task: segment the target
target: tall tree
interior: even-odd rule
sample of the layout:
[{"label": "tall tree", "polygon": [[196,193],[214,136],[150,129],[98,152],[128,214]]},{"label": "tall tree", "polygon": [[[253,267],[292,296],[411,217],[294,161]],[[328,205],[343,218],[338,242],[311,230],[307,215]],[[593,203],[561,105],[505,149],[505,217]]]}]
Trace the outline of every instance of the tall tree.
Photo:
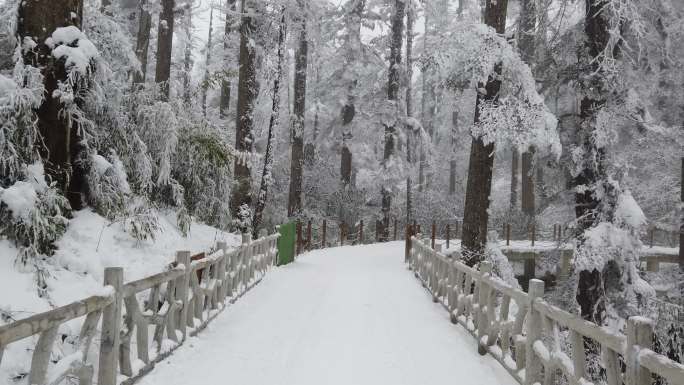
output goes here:
[{"label": "tall tree", "polygon": [[236,140],[235,149],[245,155],[236,157],[234,164],[234,171],[235,185],[232,190],[230,204],[232,216],[237,228],[244,234],[249,232],[251,225],[251,164],[247,158],[253,151],[253,140],[254,106],[258,92],[258,85],[256,79],[256,48],[253,43],[254,33],[256,29],[256,20],[257,4],[256,0],[242,0],[241,7],[242,22],[240,28],[240,44],[238,86],[238,99],[236,127]]},{"label": "tall tree", "polygon": [[183,84],[183,100],[185,104],[189,106],[191,103],[191,79],[192,57],[192,36],[193,38],[192,29],[192,2],[187,2],[184,7],[183,28],[185,35],[184,63]]},{"label": "tall tree", "polygon": [[301,212],[302,208],[302,190],[304,151],[304,143],[303,136],[305,125],[306,91],[308,50],[307,31],[307,10],[305,0],[298,0],[298,4],[300,12],[298,21],[299,33],[298,44],[295,55],[294,92],[293,116],[291,126],[291,157],[290,178],[288,202],[288,217],[298,216]]},{"label": "tall tree", "polygon": [[148,53],[150,38],[150,34],[152,19],[150,12],[146,8],[147,4],[147,0],[140,0],[139,5],[138,30],[137,33],[135,53],[140,65],[140,70],[134,72],[133,78],[134,83],[137,84],[144,83],[146,79],[148,57]]},{"label": "tall tree", "polygon": [[161,0],[162,9],[159,18],[157,49],[157,57],[155,78],[155,82],[160,84],[160,89],[162,100],[169,100],[170,85],[169,82],[170,78],[172,51],[173,35],[175,14],[175,0]]},{"label": "tall tree", "polygon": [[220,118],[226,118],[230,107],[231,87],[230,75],[227,70],[228,70],[231,60],[231,55],[229,54],[230,42],[234,20],[232,14],[235,10],[236,0],[226,0],[226,10],[223,43],[223,56],[224,76],[221,83],[220,108]]},{"label": "tall tree", "polygon": [[[493,168],[494,142],[486,144],[481,136],[472,137],[469,165],[462,232],[463,232],[462,248],[464,260],[469,266],[473,266],[483,258],[487,239],[488,213]],[[478,86],[474,121],[478,124],[480,117],[480,106],[484,103],[497,101],[501,85],[500,75],[502,66],[496,65],[493,74],[489,75],[487,82]],[[505,33],[505,26],[508,0],[486,0],[484,15],[485,23],[495,29],[497,33],[501,34]]]},{"label": "tall tree", "polygon": [[[342,126],[342,141],[340,171],[342,185],[344,190],[350,186],[352,179],[352,160],[353,156],[348,142],[353,138],[352,126],[352,122],[355,116],[355,97],[358,80],[353,73],[347,87],[347,97],[341,112]],[[345,21],[347,32],[346,41],[345,64],[345,68],[353,71],[353,64],[358,58],[361,42],[361,26],[363,13],[365,5],[365,0],[352,0],[350,9],[346,14]]]},{"label": "tall tree", "polygon": [[458,121],[459,119],[459,110],[457,109],[453,111],[452,116],[451,141],[450,145],[451,147],[449,167],[449,195],[453,196],[456,192],[457,177],[456,172],[457,165],[457,161],[456,157],[458,152],[457,148],[459,133]]},{"label": "tall tree", "polygon": [[[406,68],[407,78],[406,101],[406,114],[409,119],[413,116],[413,89],[412,85],[413,71],[413,41],[415,14],[415,7],[414,0],[408,0],[406,11]],[[407,137],[406,149],[407,163],[412,164],[415,160],[415,155],[412,153],[414,144],[414,128],[411,124],[407,124],[407,128],[406,139]],[[412,206],[412,187],[411,173],[408,173],[406,183],[407,194],[406,197],[406,224],[411,223],[413,207]]]},{"label": "tall tree", "polygon": [[269,184],[272,179],[272,171],[274,155],[273,153],[275,143],[273,134],[278,125],[280,101],[280,85],[282,81],[283,70],[285,33],[285,8],[283,8],[280,25],[279,26],[277,58],[277,70],[273,85],[272,108],[267,137],[267,142],[264,159],[264,163],[258,196],[256,201],[253,222],[253,237],[257,239],[259,229],[262,221],[264,209],[267,201]]},{"label": "tall tree", "polygon": [[[605,0],[587,0],[586,4],[584,32],[586,36],[583,54],[584,70],[581,80],[582,99],[580,103],[580,122],[577,132],[577,145],[583,152],[585,159],[575,166],[577,170],[571,182],[575,190],[576,235],[579,239],[580,249],[584,243],[585,231],[603,221],[611,220],[615,206],[615,186],[609,178],[606,168],[606,149],[594,139],[599,129],[597,120],[599,112],[605,107],[609,92],[609,87],[601,58],[607,47],[611,38],[610,25],[610,15],[605,6]],[[595,268],[584,269],[579,272],[578,286],[576,292],[576,298],[582,317],[601,325],[605,316],[605,297],[604,274],[614,277],[610,270],[616,264],[607,264],[603,271]],[[614,48],[613,56],[619,53],[618,47]]]},{"label": "tall tree", "polygon": [[[51,47],[45,41],[59,28],[71,26],[81,28],[83,9],[83,0],[36,0],[19,2],[17,29],[18,40],[22,42],[31,41],[36,43],[35,48],[26,43],[21,46],[24,64],[39,68],[43,78],[45,91],[43,100],[37,112],[37,125],[42,137],[42,144],[38,150],[44,161],[46,171],[68,198],[73,209],[83,208],[83,197],[86,187],[85,172],[77,161],[81,150],[81,140],[75,120],[70,119],[61,112],[65,107],[64,103],[55,93],[61,83],[66,83],[68,74],[64,58],[54,58]],[[73,94],[78,95],[78,89]]]},{"label": "tall tree", "polygon": [[[534,69],[536,49],[535,41],[537,37],[535,32],[537,17],[537,13],[535,5],[535,0],[522,0],[521,5],[518,38],[518,44],[523,61]],[[521,208],[523,213],[530,217],[535,216],[535,181],[534,166],[535,148],[532,146],[522,153],[521,189]]]},{"label": "tall tree", "polygon": [[[405,13],[405,2],[402,0],[395,0],[394,13],[392,18],[388,80],[387,100],[390,107],[398,111],[400,107],[398,106],[399,95],[401,56],[403,33],[403,21]],[[380,236],[382,242],[389,240],[391,202],[392,196],[391,186],[383,185],[381,193],[382,195],[382,224]],[[396,130],[396,121],[385,125],[383,164],[383,170],[389,171],[390,164],[395,152]]]},{"label": "tall tree", "polygon": [[207,96],[209,84],[211,58],[211,54],[213,47],[212,41],[213,29],[213,13],[214,9],[211,5],[210,11],[209,22],[209,26],[206,51],[205,60],[205,67],[204,82],[201,95],[202,99],[201,101],[202,105],[202,113],[206,118],[206,110]]}]

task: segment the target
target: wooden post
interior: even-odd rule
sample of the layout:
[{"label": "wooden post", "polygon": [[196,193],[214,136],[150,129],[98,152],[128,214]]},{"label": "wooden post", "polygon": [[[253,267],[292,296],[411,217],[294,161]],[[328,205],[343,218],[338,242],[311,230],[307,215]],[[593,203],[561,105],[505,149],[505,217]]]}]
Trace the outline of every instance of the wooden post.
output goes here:
[{"label": "wooden post", "polygon": [[343,222],[341,223],[340,224],[340,246],[342,246],[344,245],[344,241],[346,237],[345,230],[346,232],[346,227],[344,222]]},{"label": "wooden post", "polygon": [[533,248],[535,244],[536,232],[536,224],[534,223],[532,224],[531,241],[531,245]]},{"label": "wooden post", "polygon": [[436,227],[436,224],[434,220],[433,219],[431,230],[431,247],[434,251],[435,247]]},{"label": "wooden post", "polygon": [[650,248],[652,248],[654,244],[654,238],[655,228],[652,228],[650,232]]},{"label": "wooden post", "polygon": [[525,346],[526,358],[526,368],[525,385],[531,385],[538,382],[542,383],[542,375],[541,377],[542,367],[541,362],[536,356],[533,345],[537,341],[541,339],[541,333],[542,325],[541,314],[534,308],[535,300],[542,297],[544,292],[544,282],[537,279],[532,279],[529,281],[528,292],[530,301],[528,304],[528,319],[526,323],[526,342]]},{"label": "wooden post", "polygon": [[[188,308],[188,289],[191,271],[191,251],[176,251],[176,261],[178,266],[183,265],[185,268],[185,274],[177,279],[176,288],[178,297],[182,303],[182,307],[179,312],[179,317],[178,328],[182,334],[182,339],[186,340],[186,324]],[[225,242],[220,242],[218,247],[226,246]],[[227,257],[225,249],[224,250],[224,262]],[[227,289],[223,292],[227,294]]]},{"label": "wooden post", "polygon": [[626,385],[649,385],[652,383],[650,371],[639,364],[639,360],[638,356],[641,349],[651,349],[654,330],[653,322],[647,318],[641,317],[630,317],[627,321],[627,326],[626,330],[627,338],[626,354],[625,361],[627,365],[627,370],[625,374]]},{"label": "wooden post", "polygon": [[553,241],[556,241],[557,236],[556,238],[557,225],[555,223],[553,226]]},{"label": "wooden post", "polygon": [[509,223],[507,223],[506,226],[506,245],[509,246],[510,246],[510,241],[511,227]]},{"label": "wooden post", "polygon": [[394,218],[394,227],[393,240],[396,241],[397,239],[397,220],[398,219]]},{"label": "wooden post", "polygon": [[491,274],[492,268],[491,262],[487,261],[482,261],[480,264],[479,269],[482,274],[482,278],[478,282],[478,312],[476,315],[477,319],[478,341],[478,354],[483,355],[487,354],[487,349],[485,345],[482,341],[483,337],[489,333],[490,322],[486,308],[489,301],[490,291],[490,287],[486,284],[485,279],[487,277]]},{"label": "wooden post", "polygon": [[455,226],[455,236],[454,238],[455,240],[459,239],[459,221],[456,221]]},{"label": "wooden post", "polygon": [[360,220],[358,238],[358,242],[359,244],[363,244],[364,241],[363,236],[363,220]]},{"label": "wooden post", "polygon": [[407,223],[406,227],[405,242],[405,263],[409,263],[410,259],[411,242],[412,230],[412,226]]},{"label": "wooden post", "polygon": [[327,227],[326,229],[327,223],[327,222],[324,218],[322,225],[321,247],[321,248],[325,248],[326,246],[326,235]]},{"label": "wooden post", "polygon": [[[684,273],[684,212],[680,220],[679,246],[679,263],[680,271]],[[681,202],[683,208],[684,206],[684,156],[681,159],[681,173],[680,188]]]},{"label": "wooden post", "polygon": [[117,385],[119,350],[119,345],[122,316],[122,298],[123,276],[123,268],[119,267],[107,267],[104,272],[104,285],[114,287],[114,301],[103,309],[102,318],[102,324],[99,361],[98,382],[99,385]]},{"label": "wooden post", "polygon": [[312,225],[311,220],[308,220],[307,227],[307,240],[306,249],[307,251],[311,250],[311,243],[312,229]]},{"label": "wooden post", "polygon": [[446,226],[446,248],[449,249],[450,243],[450,226],[448,223]]}]

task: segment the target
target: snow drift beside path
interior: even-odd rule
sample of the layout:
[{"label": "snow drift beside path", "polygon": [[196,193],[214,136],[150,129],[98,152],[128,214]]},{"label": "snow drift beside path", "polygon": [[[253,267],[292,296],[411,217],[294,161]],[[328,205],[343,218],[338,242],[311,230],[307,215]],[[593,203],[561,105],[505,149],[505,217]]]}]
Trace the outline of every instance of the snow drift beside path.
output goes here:
[{"label": "snow drift beside path", "polygon": [[466,330],[449,322],[448,315],[440,305],[432,303],[431,298],[404,264],[404,244],[399,242],[363,246],[349,246],[315,251],[299,257],[295,263],[275,269],[256,288],[221,315],[202,333],[185,344],[140,381],[140,385],[186,385],[190,384],[217,385],[231,384],[250,385],[366,385],[415,385],[457,383],[461,385],[513,385],[517,383],[492,356],[478,356],[476,342]]},{"label": "snow drift beside path", "polygon": [[102,287],[104,268],[110,266],[120,266],[124,268],[124,280],[130,281],[163,271],[168,264],[175,259],[175,250],[190,250],[194,253],[207,251],[215,245],[217,241],[226,241],[229,246],[237,246],[240,242],[239,237],[199,223],[193,223],[188,237],[184,238],[176,228],[174,218],[159,213],[159,223],[162,231],[156,234],[156,241],[137,241],[123,230],[119,223],[110,224],[108,220],[89,210],[75,212],[65,235],[57,242],[57,249],[54,256],[46,258],[43,264],[47,274],[48,298],[39,298],[34,271],[24,272],[17,270],[14,264],[18,251],[9,240],[0,240],[0,311],[16,319],[24,318],[38,312],[50,310],[52,306],[61,306],[99,292]]}]

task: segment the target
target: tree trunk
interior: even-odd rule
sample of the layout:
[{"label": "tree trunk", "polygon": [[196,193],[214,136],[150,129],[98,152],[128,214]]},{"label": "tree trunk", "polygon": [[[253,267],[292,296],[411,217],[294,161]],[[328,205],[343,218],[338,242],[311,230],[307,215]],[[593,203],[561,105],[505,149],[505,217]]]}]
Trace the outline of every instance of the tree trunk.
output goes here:
[{"label": "tree trunk", "polygon": [[[598,65],[597,60],[607,45],[610,37],[608,16],[604,10],[605,1],[601,0],[587,0],[585,19],[586,49],[589,56],[586,60],[590,63],[583,84],[584,96],[580,104],[580,114],[581,122],[578,128],[578,144],[584,151],[586,159],[591,159],[582,163],[580,171],[572,180],[572,187],[586,186],[575,193],[575,210],[577,221],[576,235],[582,243],[584,231],[595,225],[597,211],[601,202],[595,190],[607,177],[605,169],[605,149],[597,146],[594,137],[596,122],[596,114],[605,104],[605,89]],[[580,271],[576,299],[580,307],[582,317],[587,320],[602,324],[605,307],[602,293],[604,289],[601,277],[602,273],[595,269],[591,271],[586,270]]]},{"label": "tree trunk", "polygon": [[257,239],[260,226],[262,221],[263,213],[266,203],[268,194],[269,182],[272,178],[273,154],[275,143],[273,133],[278,124],[280,101],[280,83],[282,82],[285,33],[285,8],[283,8],[278,38],[278,49],[277,54],[278,60],[276,77],[273,84],[272,108],[267,137],[267,144],[265,152],[263,169],[259,193],[256,202],[253,223],[253,239]]},{"label": "tree trunk", "polygon": [[137,59],[140,63],[140,70],[135,72],[133,76],[134,84],[141,84],[145,82],[146,78],[148,58],[148,52],[150,37],[150,33],[152,21],[151,15],[145,8],[146,4],[146,0],[141,0],[139,4],[139,20],[135,51]]},{"label": "tree trunk", "polygon": [[[236,150],[247,155],[252,154],[253,144],[253,132],[254,106],[258,92],[256,78],[256,49],[251,43],[256,26],[256,21],[253,15],[256,10],[256,0],[242,0],[241,8],[242,20],[240,28],[240,44],[237,115],[236,128]],[[243,233],[249,233],[251,226],[251,166],[249,162],[237,157],[234,164],[234,172],[235,184],[231,192],[230,206],[232,215],[238,229]]]},{"label": "tree trunk", "polygon": [[204,117],[206,117],[206,108],[208,88],[208,83],[210,75],[210,71],[209,67],[211,63],[212,42],[213,24],[213,6],[210,9],[210,15],[208,35],[206,51],[205,71],[204,78],[204,83],[202,87],[202,95],[201,93],[202,101],[202,112]]},{"label": "tree trunk", "polygon": [[[413,71],[413,57],[412,53],[413,49],[414,18],[415,18],[414,0],[408,0],[406,15],[406,68],[407,78],[406,101],[406,113],[409,118],[413,116],[413,89],[412,85]],[[406,181],[406,224],[410,223],[412,219],[412,187],[411,172],[409,171]],[[410,124],[406,129],[406,139],[407,137],[406,150],[407,162],[410,166],[415,160],[415,155],[411,153],[414,139],[414,128]]]},{"label": "tree trunk", "polygon": [[[679,247],[679,263],[680,271],[684,273],[684,210],[682,210],[680,221]],[[682,207],[684,207],[684,156],[681,159],[681,168],[680,191]],[[684,294],[684,286],[682,288],[682,294]]]},{"label": "tree trunk", "polygon": [[535,181],[534,158],[535,152],[534,147],[530,147],[529,150],[522,154],[522,172],[521,207],[524,214],[529,217],[534,217],[535,213]]},{"label": "tree trunk", "polygon": [[[535,0],[522,0],[521,5],[518,39],[518,43],[522,59],[529,67],[534,68],[536,51],[535,44],[536,35],[535,32],[537,18],[537,14],[535,4]],[[534,159],[535,151],[534,147],[530,147],[522,155],[521,208],[523,213],[529,217],[535,216],[535,188]]]},{"label": "tree trunk", "polygon": [[457,162],[456,158],[457,152],[456,145],[457,147],[458,129],[458,124],[459,114],[458,110],[454,110],[452,114],[451,146],[451,157],[449,165],[449,195],[453,196],[456,192],[457,177],[456,172]]},{"label": "tree trunk", "polygon": [[[493,167],[494,142],[486,145],[480,137],[473,137],[471,147],[464,214],[462,249],[464,260],[469,266],[473,266],[483,259],[487,240],[488,213]],[[495,29],[497,33],[501,34],[505,33],[505,25],[508,0],[487,0],[484,15],[485,23]],[[484,88],[484,94],[478,90],[475,111],[475,123],[479,122],[479,114],[480,104],[484,102],[497,101],[501,83],[500,78],[501,66],[497,65],[494,70],[495,74],[490,75],[485,85],[479,85],[478,89]]]},{"label": "tree trunk", "polygon": [[155,78],[155,82],[159,84],[162,101],[168,101],[170,90],[170,76],[172,53],[172,48],[174,24],[174,16],[175,0],[161,0],[162,9],[159,18],[157,49],[157,57]]},{"label": "tree trunk", "polygon": [[[37,125],[42,137],[42,142],[38,149],[44,163],[45,169],[65,195],[74,209],[83,208],[83,196],[86,191],[85,170],[78,166],[77,160],[81,151],[80,138],[75,121],[71,123],[61,113],[64,106],[58,97],[53,97],[53,93],[58,89],[59,82],[67,82],[67,73],[64,59],[56,60],[52,54],[52,49],[45,44],[46,39],[58,28],[70,26],[81,28],[83,9],[83,0],[35,0],[33,1],[21,1],[18,10],[17,33],[20,42],[29,38],[38,44],[32,49],[22,50],[24,64],[39,68],[44,78],[45,93],[43,101],[37,111]],[[74,90],[74,95],[78,95],[80,90]]]},{"label": "tree trunk", "polygon": [[184,55],[184,63],[183,86],[184,87],[183,94],[183,99],[186,106],[190,106],[191,102],[191,80],[192,58],[192,8],[191,3],[186,3],[184,11],[184,32],[186,35],[186,43]]},{"label": "tree trunk", "polygon": [[[353,156],[349,147],[348,143],[353,137],[352,128],[351,124],[355,115],[355,91],[357,84],[357,79],[352,78],[348,86],[348,92],[346,102],[341,111],[342,125],[342,141],[340,171],[343,190],[346,190],[352,183],[352,162]],[[348,38],[346,45],[347,50],[345,59],[346,67],[351,69],[353,61],[357,60],[361,42],[360,36],[363,10],[365,6],[365,0],[355,0],[354,7],[350,10],[345,20],[346,26],[349,31]]]},{"label": "tree trunk", "polygon": [[300,215],[302,210],[302,191],[304,148],[303,134],[305,126],[306,90],[308,44],[306,26],[306,14],[307,10],[304,1],[300,0],[298,3],[300,9],[301,15],[298,47],[295,53],[294,97],[291,139],[291,157],[290,178],[288,202],[288,217],[294,217]]},{"label": "tree trunk", "polygon": [[510,199],[510,208],[512,212],[517,207],[518,195],[517,193],[518,185],[519,161],[520,155],[518,150],[515,146],[512,148],[511,169],[511,176]]},{"label": "tree trunk", "polygon": [[[400,75],[401,55],[403,32],[403,20],[405,12],[405,4],[403,0],[395,0],[395,8],[392,23],[388,84],[388,91],[387,98],[389,103],[398,107]],[[382,190],[382,227],[380,235],[380,241],[389,241],[391,201],[392,197],[391,186],[383,185]],[[385,125],[385,139],[383,159],[383,168],[387,171],[390,162],[395,153],[396,129],[396,125]]]},{"label": "tree trunk", "polygon": [[[230,46],[229,42],[233,23],[234,23],[234,19],[231,13],[235,11],[236,0],[227,0],[226,4],[226,8],[224,36],[223,48],[224,48],[223,62],[224,70],[227,71],[230,63],[230,56],[228,53]],[[220,116],[222,119],[227,117],[230,106],[231,80],[230,82],[229,73],[225,73],[221,83],[220,109]]]}]

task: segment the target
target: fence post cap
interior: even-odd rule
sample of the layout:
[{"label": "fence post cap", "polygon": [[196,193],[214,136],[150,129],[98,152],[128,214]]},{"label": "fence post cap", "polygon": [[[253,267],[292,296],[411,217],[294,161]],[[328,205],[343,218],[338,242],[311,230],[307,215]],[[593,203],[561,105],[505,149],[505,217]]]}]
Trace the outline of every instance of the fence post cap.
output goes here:
[{"label": "fence post cap", "polygon": [[480,263],[479,270],[482,272],[486,273],[490,273],[492,270],[492,263],[489,261],[483,261]]},{"label": "fence post cap", "polygon": [[529,281],[529,285],[528,294],[529,294],[531,298],[541,297],[543,295],[545,286],[544,281],[534,278]]},{"label": "fence post cap", "polygon": [[217,244],[217,249],[223,250],[225,253],[225,251],[227,248],[227,243],[224,241],[218,241]]}]

